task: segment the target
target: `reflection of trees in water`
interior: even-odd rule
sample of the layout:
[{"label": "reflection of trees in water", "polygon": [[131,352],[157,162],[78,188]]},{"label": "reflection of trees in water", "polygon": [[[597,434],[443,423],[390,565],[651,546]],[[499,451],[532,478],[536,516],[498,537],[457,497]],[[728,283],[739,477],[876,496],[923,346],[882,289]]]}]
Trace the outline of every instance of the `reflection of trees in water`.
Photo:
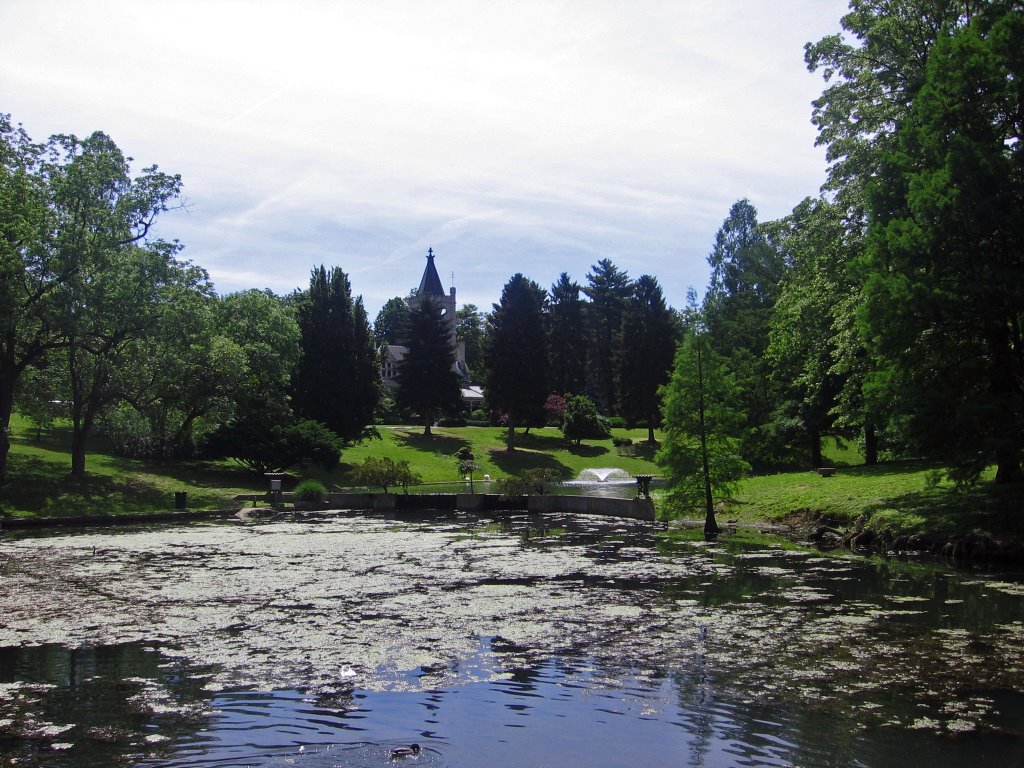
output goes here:
[{"label": "reflection of trees in water", "polygon": [[[172,743],[194,734],[200,728],[210,708],[211,694],[203,689],[206,679],[177,659],[166,657],[149,645],[128,643],[119,645],[74,649],[56,645],[0,649],[0,683],[10,686],[0,705],[0,720],[8,719],[13,722],[0,732],[0,751],[20,765],[36,766],[128,765],[160,752],[159,743]],[[146,737],[161,736],[161,742],[146,741]]]}]

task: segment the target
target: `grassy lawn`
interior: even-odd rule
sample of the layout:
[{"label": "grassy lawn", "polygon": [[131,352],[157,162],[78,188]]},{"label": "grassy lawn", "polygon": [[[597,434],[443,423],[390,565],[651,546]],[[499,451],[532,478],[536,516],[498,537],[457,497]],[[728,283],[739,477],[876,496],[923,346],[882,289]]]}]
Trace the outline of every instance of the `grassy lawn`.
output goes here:
[{"label": "grassy lawn", "polygon": [[816,472],[800,472],[750,477],[743,481],[734,497],[724,504],[723,518],[743,522],[763,520],[782,520],[795,513],[809,513],[822,516],[840,526],[854,524],[878,531],[887,530],[897,534],[932,533],[943,535],[984,532],[1014,536],[1024,536],[1024,488],[998,487],[986,481],[974,488],[961,490],[947,480],[936,483],[934,478],[939,466],[919,461],[886,462],[874,467],[841,465],[834,477],[820,477]]},{"label": "grassy lawn", "polygon": [[[516,451],[509,453],[505,450],[507,429],[495,427],[434,428],[432,437],[423,436],[421,427],[380,427],[381,440],[371,440],[346,450],[342,457],[347,469],[370,456],[387,456],[397,461],[408,460],[412,468],[422,476],[424,482],[451,482],[459,479],[456,461],[452,455],[465,445],[471,448],[480,468],[478,476],[488,474],[495,479],[516,474],[525,469],[540,468],[555,469],[563,479],[571,479],[587,468],[614,467],[623,469],[632,474],[657,474],[658,470],[653,461],[655,447],[646,443],[646,430],[614,430],[614,436],[633,438],[637,456],[619,456],[611,440],[587,441],[578,446],[568,443],[556,427],[533,428],[528,435],[516,432]],[[342,471],[338,483],[347,484],[347,471]]]},{"label": "grassy lawn", "polygon": [[190,507],[203,508],[230,506],[232,497],[240,493],[265,490],[266,482],[230,462],[153,462],[117,457],[103,438],[92,441],[86,462],[87,474],[82,478],[70,478],[70,427],[59,426],[38,435],[15,414],[11,427],[12,446],[8,461],[9,482],[0,491],[0,511],[9,515],[73,516],[94,513],[141,512],[172,509],[175,491],[187,491]]},{"label": "grassy lawn", "polygon": [[[266,491],[267,481],[230,461],[157,462],[117,457],[102,436],[90,442],[85,478],[70,478],[70,426],[58,426],[39,435],[16,414],[12,421],[8,484],[0,490],[0,513],[16,516],[67,516],[94,513],[140,512],[171,509],[176,491],[187,491],[189,508],[231,507],[233,495]],[[397,461],[406,459],[426,483],[458,481],[454,452],[466,445],[471,446],[481,468],[478,475],[490,474],[494,480],[533,467],[553,467],[563,478],[572,478],[585,468],[619,467],[633,474],[658,472],[651,459],[655,449],[645,443],[637,446],[637,457],[620,457],[610,440],[591,441],[577,447],[567,443],[556,428],[532,429],[529,435],[517,434],[517,451],[509,455],[505,450],[505,429],[473,427],[434,430],[434,437],[423,437],[421,427],[381,427],[381,440],[370,440],[345,450],[338,468],[329,472],[314,468],[291,470],[292,478],[316,477],[329,486],[351,486],[348,476],[353,466],[369,456],[388,456]],[[646,430],[615,430],[616,436],[630,436],[636,443],[646,440]]]},{"label": "grassy lawn", "polygon": [[[964,492],[948,482],[932,482],[937,466],[921,462],[891,462],[865,468],[855,449],[841,445],[828,445],[825,459],[838,470],[834,477],[820,477],[816,472],[792,472],[746,478],[721,510],[720,519],[743,522],[780,521],[796,513],[825,517],[841,527],[852,524],[899,533],[932,532],[944,535],[987,530],[1002,535],[1024,536],[1024,489],[998,487],[988,483]],[[14,417],[9,468],[10,482],[0,490],[0,512],[9,515],[69,515],[166,510],[173,506],[174,492],[187,491],[190,509],[228,507],[236,494],[266,491],[267,481],[230,461],[152,462],[118,457],[101,437],[90,445],[86,478],[70,479],[70,428],[60,426],[37,436],[24,421]],[[432,437],[423,437],[422,427],[380,427],[381,438],[345,449],[340,466],[331,472],[313,468],[292,470],[292,480],[314,476],[329,486],[349,487],[351,469],[369,456],[387,456],[397,461],[406,460],[426,483],[458,481],[454,452],[470,445],[480,467],[477,478],[487,474],[496,479],[531,468],[551,468],[567,480],[587,468],[616,467],[635,474],[659,474],[645,430],[615,430],[615,436],[633,438],[636,456],[620,456],[610,439],[574,445],[567,443],[556,428],[531,429],[529,436],[517,432],[517,451],[505,451],[505,429],[494,427],[438,428]]]}]

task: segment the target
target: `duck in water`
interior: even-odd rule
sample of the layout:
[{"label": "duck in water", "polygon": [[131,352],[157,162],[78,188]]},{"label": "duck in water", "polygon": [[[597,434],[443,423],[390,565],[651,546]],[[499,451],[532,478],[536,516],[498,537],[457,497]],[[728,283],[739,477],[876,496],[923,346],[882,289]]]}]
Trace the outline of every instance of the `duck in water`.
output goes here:
[{"label": "duck in water", "polygon": [[414,757],[419,755],[421,751],[421,747],[415,743],[409,746],[396,747],[389,752],[392,759],[398,759],[408,757]]}]

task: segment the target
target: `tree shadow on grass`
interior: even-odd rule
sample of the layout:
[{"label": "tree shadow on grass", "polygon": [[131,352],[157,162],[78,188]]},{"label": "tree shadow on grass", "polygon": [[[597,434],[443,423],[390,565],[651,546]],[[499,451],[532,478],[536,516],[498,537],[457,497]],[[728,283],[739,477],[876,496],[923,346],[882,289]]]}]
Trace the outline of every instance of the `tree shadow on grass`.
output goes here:
[{"label": "tree shadow on grass", "polygon": [[605,446],[597,445],[590,445],[586,443],[582,443],[579,445],[572,444],[564,448],[569,453],[578,456],[589,458],[594,458],[605,455],[614,456]]},{"label": "tree shadow on grass", "polygon": [[916,520],[924,520],[927,530],[944,535],[960,535],[978,531],[986,531],[998,537],[1019,537],[1024,534],[1024,517],[1019,513],[1024,504],[1024,488],[1012,485],[1000,485],[987,483],[964,489],[946,486],[897,495],[865,508],[869,515],[877,513],[888,514],[895,523],[913,524]]},{"label": "tree shadow on grass", "polygon": [[554,469],[560,477],[567,478],[572,476],[572,470],[567,466],[546,453],[522,449],[511,452],[501,449],[490,449],[488,452],[490,461],[497,467],[508,475],[517,475],[524,470],[533,469]]},{"label": "tree shadow on grass", "polygon": [[50,462],[39,457],[12,455],[10,459],[9,472],[10,482],[0,490],[0,509],[18,510],[46,516],[70,516],[107,513],[119,511],[139,511],[170,508],[171,503],[166,492],[135,477],[126,479],[90,473],[83,477],[72,477],[67,474],[68,467],[62,462]]},{"label": "tree shadow on grass", "polygon": [[454,455],[459,449],[472,445],[469,440],[444,434],[434,434],[426,437],[422,432],[402,431],[395,430],[393,434],[395,443],[400,446],[430,453],[440,453],[446,455]]}]

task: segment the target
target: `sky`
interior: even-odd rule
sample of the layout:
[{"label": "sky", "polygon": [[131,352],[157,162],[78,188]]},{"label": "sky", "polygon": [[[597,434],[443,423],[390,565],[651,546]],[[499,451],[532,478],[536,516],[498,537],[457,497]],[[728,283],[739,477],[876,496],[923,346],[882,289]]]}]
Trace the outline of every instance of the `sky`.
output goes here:
[{"label": "sky", "polygon": [[803,197],[817,195],[828,167],[809,116],[824,81],[803,64],[803,44],[838,32],[846,0],[618,0],[476,0],[336,0],[0,0],[0,107],[39,141],[54,133],[106,132],[130,158],[135,173],[152,164],[183,177],[186,208],[162,215],[155,234],[184,243],[183,256],[206,268],[220,293],[263,287],[282,293],[307,286],[312,266],[341,266],[373,318],[385,300],[416,288],[430,247],[446,289],[454,281],[459,302],[489,310],[516,271],[548,288],[563,271],[582,284],[595,261],[607,257],[632,277],[656,275],[671,305],[683,307],[688,287],[704,291],[713,239],[735,200],[749,198],[763,221],[785,216]]}]

